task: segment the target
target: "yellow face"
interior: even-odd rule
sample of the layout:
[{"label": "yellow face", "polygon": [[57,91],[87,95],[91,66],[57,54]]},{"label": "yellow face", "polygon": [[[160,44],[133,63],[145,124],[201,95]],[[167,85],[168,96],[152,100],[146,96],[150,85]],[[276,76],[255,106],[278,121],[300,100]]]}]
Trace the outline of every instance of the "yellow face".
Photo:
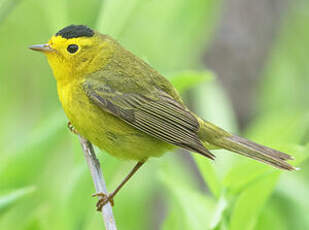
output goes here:
[{"label": "yellow face", "polygon": [[65,38],[59,35],[56,35],[51,38],[47,44],[32,46],[31,49],[42,52],[46,55],[55,77],[58,83],[67,83],[73,80],[86,78],[87,74],[95,72],[99,70],[108,63],[113,50],[113,46],[111,40],[107,37],[103,35],[95,33],[92,37],[86,37],[86,36],[70,38]]},{"label": "yellow face", "polygon": [[94,53],[91,52],[95,50],[91,47],[95,47],[95,43],[96,39],[92,37],[90,38],[86,37],[74,38],[67,39],[60,36],[54,36],[49,40],[48,45],[56,52],[45,52],[48,58],[49,57],[55,57],[59,59],[64,62],[67,62],[68,64],[72,64],[80,61],[78,60],[84,56],[88,56],[88,57],[85,57],[84,61],[89,58],[89,54],[90,55]]}]

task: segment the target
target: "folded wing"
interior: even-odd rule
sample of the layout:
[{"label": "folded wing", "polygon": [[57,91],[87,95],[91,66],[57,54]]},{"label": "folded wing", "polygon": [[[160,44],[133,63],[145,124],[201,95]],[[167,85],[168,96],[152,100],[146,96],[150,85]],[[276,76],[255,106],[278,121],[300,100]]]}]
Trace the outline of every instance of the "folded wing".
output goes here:
[{"label": "folded wing", "polygon": [[100,108],[105,111],[110,113],[139,130],[159,139],[188,150],[199,153],[209,158],[214,159],[214,155],[209,152],[202,144],[197,134],[200,128],[198,121],[184,106],[177,102],[170,96],[166,93],[158,89],[156,92],[150,95],[156,95],[156,97],[148,97],[135,93],[124,93],[114,90],[106,85],[100,84],[100,81],[88,79],[84,82],[83,87],[90,100]]}]

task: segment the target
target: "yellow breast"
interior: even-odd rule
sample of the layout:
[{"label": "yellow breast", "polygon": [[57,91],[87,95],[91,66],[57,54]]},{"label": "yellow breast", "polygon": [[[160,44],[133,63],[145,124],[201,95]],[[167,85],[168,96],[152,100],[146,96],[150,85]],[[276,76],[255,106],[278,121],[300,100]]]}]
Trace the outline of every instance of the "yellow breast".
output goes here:
[{"label": "yellow breast", "polygon": [[138,130],[121,120],[107,112],[104,111],[92,103],[84,92],[82,86],[82,82],[74,81],[69,84],[63,85],[59,84],[57,85],[59,98],[62,104],[64,111],[76,130],[84,137],[100,148],[117,157],[125,159],[142,160],[151,156],[159,156],[173,147],[169,144],[168,144]]}]

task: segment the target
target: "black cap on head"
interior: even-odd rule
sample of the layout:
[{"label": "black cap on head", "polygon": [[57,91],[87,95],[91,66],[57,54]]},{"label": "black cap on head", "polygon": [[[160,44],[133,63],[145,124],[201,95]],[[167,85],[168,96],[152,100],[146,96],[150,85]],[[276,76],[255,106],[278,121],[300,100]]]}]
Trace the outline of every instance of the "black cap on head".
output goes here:
[{"label": "black cap on head", "polygon": [[62,29],[54,35],[59,36],[60,36],[67,39],[73,38],[84,37],[91,37],[94,35],[94,31],[88,27],[84,25],[71,25]]}]

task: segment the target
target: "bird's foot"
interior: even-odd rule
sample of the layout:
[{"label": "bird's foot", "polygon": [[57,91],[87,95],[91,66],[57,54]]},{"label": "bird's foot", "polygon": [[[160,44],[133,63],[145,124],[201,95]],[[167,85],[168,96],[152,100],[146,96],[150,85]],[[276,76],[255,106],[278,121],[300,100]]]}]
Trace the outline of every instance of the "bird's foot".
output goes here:
[{"label": "bird's foot", "polygon": [[71,132],[77,135],[79,134],[70,121],[67,123],[67,125],[68,127]]},{"label": "bird's foot", "polygon": [[94,197],[100,197],[100,198],[96,204],[97,211],[102,211],[102,209],[109,201],[112,207],[113,205],[114,207],[114,201],[113,199],[114,195],[112,193],[107,195],[105,193],[101,192],[100,193],[96,193],[91,196]]}]

